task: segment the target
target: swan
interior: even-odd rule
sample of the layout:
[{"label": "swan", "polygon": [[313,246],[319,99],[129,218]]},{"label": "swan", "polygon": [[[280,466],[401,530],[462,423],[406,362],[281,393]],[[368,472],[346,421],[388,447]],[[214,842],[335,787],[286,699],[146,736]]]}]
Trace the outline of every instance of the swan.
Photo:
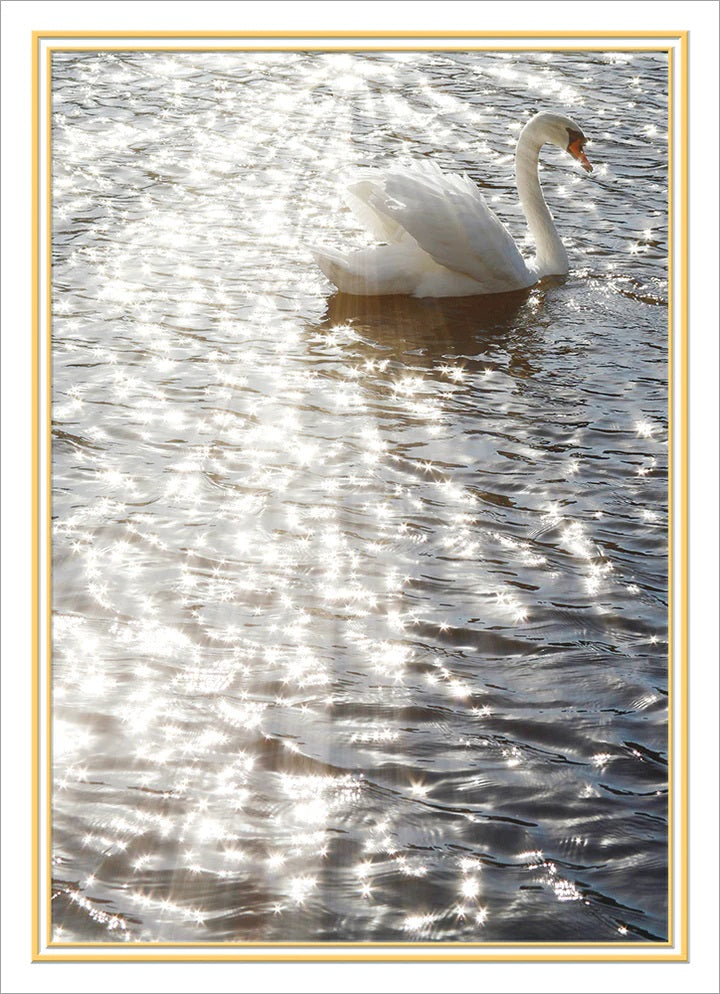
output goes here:
[{"label": "swan", "polygon": [[358,295],[410,295],[416,297],[470,296],[526,289],[545,276],[568,274],[568,257],[545,201],[538,177],[539,151],[546,142],[568,151],[589,173],[593,169],[583,150],[588,139],[576,123],[561,114],[542,112],[532,117],[520,132],[515,155],[515,171],[518,194],[536,250],[535,259],[526,262],[507,229],[488,206],[478,187],[466,175],[446,174],[429,161],[391,168],[386,172],[372,171],[346,189],[347,204],[380,244],[347,253],[322,246],[310,249],[320,270],[342,292]]}]

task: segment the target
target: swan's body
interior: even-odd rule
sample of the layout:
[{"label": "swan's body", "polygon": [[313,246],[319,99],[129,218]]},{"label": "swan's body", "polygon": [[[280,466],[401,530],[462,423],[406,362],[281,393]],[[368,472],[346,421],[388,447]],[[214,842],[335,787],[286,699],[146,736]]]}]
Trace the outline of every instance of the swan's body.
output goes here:
[{"label": "swan's body", "polygon": [[518,193],[536,248],[536,258],[526,262],[506,228],[489,208],[481,192],[467,176],[445,174],[430,162],[373,173],[347,189],[348,205],[381,244],[348,253],[318,247],[313,253],[319,268],[341,292],[363,295],[405,294],[420,297],[464,296],[504,292],[528,287],[544,276],[568,273],[568,258],[544,199],[538,177],[539,150],[548,141],[569,151],[588,171],[592,168],[583,153],[586,138],[574,122],[560,115],[543,113],[534,116],[521,131],[516,150],[515,167]]}]

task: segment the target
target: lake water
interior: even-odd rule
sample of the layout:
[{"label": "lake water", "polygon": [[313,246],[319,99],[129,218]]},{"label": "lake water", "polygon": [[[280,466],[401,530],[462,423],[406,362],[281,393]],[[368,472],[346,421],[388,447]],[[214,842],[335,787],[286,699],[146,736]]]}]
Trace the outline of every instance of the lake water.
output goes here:
[{"label": "lake water", "polygon": [[[66,52],[53,56],[53,935],[58,942],[653,942],[667,937],[667,558],[668,554],[667,67],[665,54],[559,53]],[[307,245],[359,246],[367,241],[340,196],[351,169],[428,155],[445,170],[468,173],[530,255],[514,186],[511,155],[523,120],[543,108],[564,111],[589,134],[590,177],[557,149],[545,148],[540,179],[571,259],[571,273],[522,293],[451,301],[337,296],[313,263]]]}]

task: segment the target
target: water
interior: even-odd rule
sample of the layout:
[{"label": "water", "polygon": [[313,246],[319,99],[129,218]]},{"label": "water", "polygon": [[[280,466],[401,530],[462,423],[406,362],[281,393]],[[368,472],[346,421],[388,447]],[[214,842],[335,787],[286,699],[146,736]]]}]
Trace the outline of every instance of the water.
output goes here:
[{"label": "water", "polygon": [[[119,53],[55,53],[53,61],[53,928],[55,941],[207,942],[270,941],[646,942],[667,937],[667,65],[660,53]],[[522,244],[525,231],[512,180],[512,149],[523,120],[539,108],[565,111],[591,136],[591,178],[557,150],[545,149],[541,179],[571,259],[572,273],[519,294],[457,300],[359,299],[333,295],[305,246],[362,244],[364,237],[342,203],[339,187],[354,165],[389,165],[400,155],[430,156],[444,169],[468,172]]]}]

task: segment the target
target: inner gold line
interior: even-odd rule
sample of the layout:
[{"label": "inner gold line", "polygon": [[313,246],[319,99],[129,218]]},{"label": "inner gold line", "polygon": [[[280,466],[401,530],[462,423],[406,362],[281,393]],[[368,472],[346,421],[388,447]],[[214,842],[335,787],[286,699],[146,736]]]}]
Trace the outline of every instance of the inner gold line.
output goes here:
[{"label": "inner gold line", "polygon": [[106,31],[102,32],[86,31],[42,31],[37,34],[43,38],[76,37],[181,38],[273,38],[277,39],[332,38],[438,38],[446,39],[463,38],[640,38],[681,39],[688,32],[678,31],[500,31],[465,32],[419,31],[406,32],[384,31],[322,31],[300,32],[265,31]]}]

